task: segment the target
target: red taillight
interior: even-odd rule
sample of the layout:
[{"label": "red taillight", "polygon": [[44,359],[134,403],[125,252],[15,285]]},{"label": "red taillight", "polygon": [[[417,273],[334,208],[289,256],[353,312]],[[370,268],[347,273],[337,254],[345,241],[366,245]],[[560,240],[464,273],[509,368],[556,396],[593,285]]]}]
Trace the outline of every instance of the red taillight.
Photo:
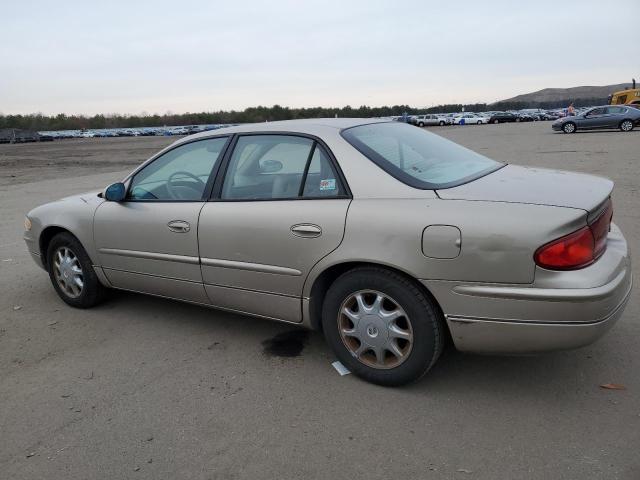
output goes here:
[{"label": "red taillight", "polygon": [[535,252],[534,257],[536,264],[544,268],[555,270],[570,270],[579,269],[589,265],[595,261],[604,253],[613,212],[610,200],[608,205],[600,216],[589,225],[577,231],[553,241],[541,247]]},{"label": "red taillight", "polygon": [[609,232],[613,214],[613,210],[611,201],[609,201],[607,206],[604,211],[596,220],[591,223],[590,227],[593,233],[595,244],[595,260],[604,252],[606,248],[607,237]]}]

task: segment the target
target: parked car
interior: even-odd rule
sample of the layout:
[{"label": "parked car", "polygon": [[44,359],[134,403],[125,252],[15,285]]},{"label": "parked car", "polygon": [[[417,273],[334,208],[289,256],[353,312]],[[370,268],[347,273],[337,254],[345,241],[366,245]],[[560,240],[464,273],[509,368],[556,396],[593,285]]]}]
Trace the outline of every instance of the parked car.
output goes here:
[{"label": "parked car", "polygon": [[473,113],[465,113],[458,116],[453,117],[452,124],[457,125],[478,124],[476,125],[485,124],[489,122],[489,118]]},{"label": "parked car", "polygon": [[533,114],[527,113],[517,113],[516,116],[519,117],[515,120],[517,121],[524,122],[529,122],[539,120]]},{"label": "parked car", "polygon": [[520,120],[518,116],[512,113],[506,112],[494,112],[489,118],[489,123],[494,124],[512,122],[519,122]]},{"label": "parked car", "polygon": [[411,118],[411,123],[420,127],[429,126],[437,126],[435,125],[443,126],[451,122],[446,117],[434,114],[426,114],[424,115],[418,115]]},{"label": "parked car", "polygon": [[368,119],[321,119],[249,124],[202,133],[178,140],[104,191],[81,194],[39,206],[26,214],[24,240],[35,262],[47,271],[55,291],[70,307],[89,308],[99,303],[108,288],[124,289],[287,322],[322,331],[336,356],[351,372],[380,385],[398,385],[420,378],[437,360],[449,335],[458,349],[470,352],[520,354],[577,347],[595,341],[620,318],[631,290],[631,267],[627,243],[612,220],[612,181],[596,176],[509,165],[491,160],[425,130],[402,124]]},{"label": "parked car", "polygon": [[552,125],[552,129],[556,131],[562,131],[565,133],[573,133],[579,130],[599,129],[608,128],[618,128],[624,132],[632,131],[636,125],[640,124],[640,110],[632,108],[628,106],[601,106],[585,111],[587,112],[578,115],[565,117],[555,121]]},{"label": "parked car", "polygon": [[552,112],[546,111],[544,111],[539,113],[540,119],[545,121],[554,120],[558,119],[560,117],[558,115]]}]

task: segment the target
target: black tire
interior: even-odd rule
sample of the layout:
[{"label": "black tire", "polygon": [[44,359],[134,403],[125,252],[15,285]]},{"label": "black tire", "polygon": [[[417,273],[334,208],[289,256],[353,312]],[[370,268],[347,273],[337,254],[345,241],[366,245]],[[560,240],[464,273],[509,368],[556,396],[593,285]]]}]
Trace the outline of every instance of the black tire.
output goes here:
[{"label": "black tire", "polygon": [[[430,297],[422,291],[413,280],[395,272],[376,267],[360,267],[344,273],[330,287],[323,302],[322,319],[323,330],[327,342],[337,357],[351,372],[367,381],[384,386],[397,386],[418,380],[434,365],[441,353],[445,342],[445,332],[444,321],[438,307]],[[340,336],[338,322],[338,314],[343,303],[349,296],[363,290],[374,290],[390,297],[405,311],[413,333],[413,341],[411,349],[404,361],[393,368],[379,369],[367,365],[355,357],[349,350]]]},{"label": "black tire", "polygon": [[423,122],[419,122],[418,125],[420,127],[424,127],[424,123]]},{"label": "black tire", "polygon": [[494,124],[498,124],[499,122],[499,120],[495,119],[494,119],[492,123]]},{"label": "black tire", "polygon": [[519,122],[518,123],[522,120],[520,118],[516,118],[515,121],[515,122]]},{"label": "black tire", "polygon": [[563,132],[568,134],[575,133],[576,129],[576,124],[573,122],[566,122],[562,127]]},{"label": "black tire", "polygon": [[633,131],[634,127],[633,121],[629,119],[626,119],[619,123],[619,129],[624,132],[628,132]]},{"label": "black tire", "polygon": [[[54,288],[62,300],[72,307],[79,308],[90,308],[100,303],[105,297],[107,289],[101,284],[96,275],[91,261],[85,250],[76,237],[69,233],[65,232],[55,235],[49,244],[46,255],[47,269]],[[61,287],[56,279],[54,271],[54,257],[57,251],[62,247],[66,247],[74,254],[78,261],[82,270],[83,284],[82,288],[78,296],[72,296]]]},{"label": "black tire", "polygon": [[482,121],[478,121],[477,124],[477,125],[481,125],[482,123]]},{"label": "black tire", "polygon": [[445,122],[444,121],[440,121],[439,124],[440,126],[444,126],[445,124]]}]

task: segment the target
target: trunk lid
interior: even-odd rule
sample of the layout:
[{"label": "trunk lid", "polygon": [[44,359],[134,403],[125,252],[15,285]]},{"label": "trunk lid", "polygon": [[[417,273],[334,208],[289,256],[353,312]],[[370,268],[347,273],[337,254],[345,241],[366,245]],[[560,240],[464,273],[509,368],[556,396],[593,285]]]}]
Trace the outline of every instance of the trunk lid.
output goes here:
[{"label": "trunk lid", "polygon": [[469,183],[452,188],[437,190],[439,197],[443,199],[534,204],[552,206],[566,207],[580,209],[593,213],[601,208],[610,195],[614,185],[611,180],[591,175],[564,171],[508,165],[492,173]]}]

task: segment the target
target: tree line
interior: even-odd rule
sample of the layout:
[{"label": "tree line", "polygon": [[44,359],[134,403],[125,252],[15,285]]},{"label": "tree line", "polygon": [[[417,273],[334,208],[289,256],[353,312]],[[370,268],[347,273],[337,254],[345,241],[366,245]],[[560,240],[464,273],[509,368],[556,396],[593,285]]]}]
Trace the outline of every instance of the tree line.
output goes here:
[{"label": "tree line", "polygon": [[427,108],[417,108],[406,105],[400,105],[376,107],[362,106],[355,108],[350,106],[340,107],[328,107],[292,108],[276,105],[269,107],[263,106],[251,107],[241,111],[236,110],[177,114],[169,112],[163,115],[153,114],[129,115],[113,114],[109,115],[101,114],[92,116],[59,114],[51,116],[40,114],[14,115],[0,115],[0,129],[7,128],[29,129],[43,131],[110,128],[153,127],[189,125],[251,123],[295,119],[340,117],[345,118],[360,118],[398,116],[405,114],[447,113],[465,111],[476,112],[492,110],[517,110],[527,108],[540,108],[547,109],[567,107],[572,101],[575,107],[605,104],[608,99],[590,98],[574,100],[569,99],[551,102],[500,102],[492,104],[481,103],[469,104],[452,104],[440,105]]}]

